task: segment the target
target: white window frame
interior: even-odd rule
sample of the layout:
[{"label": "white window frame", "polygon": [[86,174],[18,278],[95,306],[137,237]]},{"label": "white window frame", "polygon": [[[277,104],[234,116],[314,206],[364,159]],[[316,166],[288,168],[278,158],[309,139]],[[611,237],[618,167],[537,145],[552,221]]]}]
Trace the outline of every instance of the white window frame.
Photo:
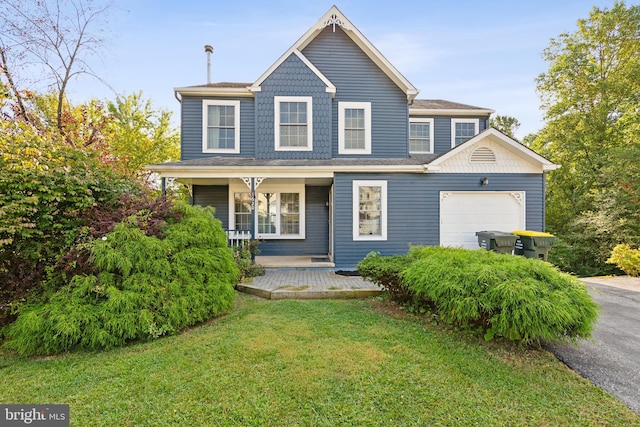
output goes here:
[{"label": "white window frame", "polygon": [[[273,240],[277,239],[286,240],[296,240],[305,239],[306,235],[305,224],[306,224],[305,203],[305,187],[304,183],[281,184],[274,184],[262,183],[255,191],[256,194],[255,207],[256,212],[254,221],[254,225],[257,239]],[[298,234],[280,234],[280,223],[281,217],[280,212],[281,206],[280,201],[281,193],[299,193],[299,213],[300,221]],[[276,193],[278,201],[277,204],[277,214],[276,233],[264,234],[266,233],[258,233],[258,216],[257,212],[258,206],[258,193]],[[228,224],[235,227],[235,193],[246,193],[250,192],[249,188],[243,183],[232,183],[229,185],[228,196],[229,203]]]},{"label": "white window frame", "polygon": [[[339,154],[371,154],[371,102],[338,102],[338,126]],[[345,147],[346,142],[345,133],[345,109],[360,109],[364,110],[365,147],[362,149],[349,149]]]},{"label": "white window frame", "polygon": [[[409,125],[409,154],[434,154],[434,118],[410,118]],[[426,151],[411,151],[411,145],[410,140],[411,142],[410,125],[414,123],[429,123],[429,136],[430,150]]]},{"label": "white window frame", "polygon": [[[240,100],[202,100],[202,139],[203,143],[202,148],[202,153],[229,153],[236,154],[240,153]],[[234,123],[235,131],[234,148],[232,149],[208,148],[208,106],[230,106],[234,107]]]},{"label": "white window frame", "polygon": [[451,119],[451,148],[454,148],[456,146],[455,143],[456,138],[455,125],[458,123],[473,123],[474,125],[474,136],[478,134],[479,132],[479,119]]},{"label": "white window frame", "polygon": [[[353,202],[352,206],[353,208],[352,214],[353,218],[353,241],[387,241],[387,180],[354,180],[352,184],[353,186],[352,196]],[[359,196],[361,187],[381,187],[381,235],[360,235],[359,231],[360,225],[360,203]]]},{"label": "white window frame", "polygon": [[[275,151],[313,151],[313,120],[312,97],[308,96],[274,96],[274,129]],[[307,104],[307,147],[284,147],[280,146],[280,104],[283,102],[297,102],[301,103],[303,102]]]}]

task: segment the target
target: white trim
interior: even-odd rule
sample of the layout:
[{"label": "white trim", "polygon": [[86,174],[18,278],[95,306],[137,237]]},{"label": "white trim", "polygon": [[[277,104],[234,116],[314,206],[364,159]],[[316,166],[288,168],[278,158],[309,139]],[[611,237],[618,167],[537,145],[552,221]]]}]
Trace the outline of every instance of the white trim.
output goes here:
[{"label": "white trim", "polygon": [[[274,129],[275,151],[313,151],[313,104],[311,96],[274,96]],[[307,147],[280,147],[280,104],[283,102],[289,102],[306,103],[307,107]]]},{"label": "white trim", "polygon": [[345,34],[352,39],[369,58],[407,95],[408,101],[412,101],[417,95],[419,91],[389,62],[343,14],[338,8],[334,5],[304,34],[266,71],[262,74],[250,88],[253,91],[259,91],[261,85],[278,66],[296,50],[301,51],[322,32],[327,22],[332,19],[336,19],[342,22],[341,28],[345,30]]},{"label": "white trim", "polygon": [[[306,238],[306,231],[305,227],[306,221],[305,190],[305,183],[277,184],[264,182],[259,188],[255,190],[256,195],[255,206],[256,212],[254,224],[256,232],[257,239],[277,240],[302,240]],[[298,234],[280,234],[280,193],[299,193],[299,213],[300,221]],[[258,206],[258,193],[276,193],[278,198],[277,209],[277,221],[276,228],[277,232],[274,234],[262,234],[258,233],[258,216],[257,212]],[[229,184],[228,195],[229,206],[228,213],[228,220],[229,228],[235,227],[235,204],[234,193],[239,192],[250,193],[243,182],[233,182]]]},{"label": "white trim", "polygon": [[[474,136],[479,133],[479,119],[461,119],[451,118],[451,148],[456,147],[455,140],[456,139],[455,126],[458,123],[474,123]],[[468,138],[470,139],[474,137]]]},{"label": "white trim", "polygon": [[[352,183],[352,213],[353,241],[387,241],[387,181],[383,180],[354,180]],[[359,198],[360,192],[360,187],[381,187],[381,219],[380,223],[381,233],[380,235],[359,235],[360,219],[360,202]]]},{"label": "white trim", "polygon": [[560,165],[557,165],[520,143],[511,138],[499,131],[493,128],[488,128],[471,139],[462,145],[455,147],[425,166],[425,172],[437,172],[442,169],[442,164],[452,157],[456,156],[462,151],[488,138],[500,144],[507,149],[519,154],[523,157],[539,164],[543,172],[550,171],[560,168]]},{"label": "white trim", "polygon": [[[240,101],[236,100],[205,100],[202,101],[202,153],[231,153],[236,154],[240,153]],[[208,106],[230,106],[234,107],[234,127],[235,131],[234,148],[232,149],[208,148]]]},{"label": "white trim", "polygon": [[[338,102],[338,126],[339,154],[371,154],[371,102]],[[362,149],[349,149],[345,148],[345,119],[344,115],[346,109],[360,109],[364,110],[364,115],[365,147]]]},{"label": "white trim", "polygon": [[252,97],[255,95],[247,88],[224,88],[218,87],[198,86],[193,87],[178,87],[174,88],[174,92],[184,96],[219,96],[242,97]]},{"label": "white trim", "polygon": [[[409,154],[434,154],[434,118],[410,118],[409,123]],[[430,151],[411,151],[411,142],[410,125],[413,123],[429,123],[429,135]]]}]

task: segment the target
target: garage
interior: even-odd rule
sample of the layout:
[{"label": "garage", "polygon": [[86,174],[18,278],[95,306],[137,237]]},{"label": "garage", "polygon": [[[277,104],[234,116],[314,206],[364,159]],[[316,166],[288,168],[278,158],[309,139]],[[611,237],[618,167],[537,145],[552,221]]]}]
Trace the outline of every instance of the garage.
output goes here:
[{"label": "garage", "polygon": [[479,249],[478,242],[475,232],[485,230],[495,230],[508,232],[526,228],[525,217],[525,192],[451,192],[441,191],[440,196],[440,246],[462,247],[470,249]]}]

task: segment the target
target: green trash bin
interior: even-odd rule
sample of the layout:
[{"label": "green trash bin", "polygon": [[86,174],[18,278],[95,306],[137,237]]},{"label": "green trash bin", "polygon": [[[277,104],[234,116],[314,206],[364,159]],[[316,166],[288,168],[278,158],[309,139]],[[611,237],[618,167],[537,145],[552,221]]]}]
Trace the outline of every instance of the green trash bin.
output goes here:
[{"label": "green trash bin", "polygon": [[517,236],[514,253],[517,255],[522,255],[528,258],[538,258],[547,261],[549,249],[550,250],[555,239],[555,236],[549,233],[524,230],[517,230],[512,233]]},{"label": "green trash bin", "polygon": [[513,253],[515,245],[518,236],[514,234],[498,231],[481,231],[475,233],[478,239],[478,243],[481,248],[501,253]]}]

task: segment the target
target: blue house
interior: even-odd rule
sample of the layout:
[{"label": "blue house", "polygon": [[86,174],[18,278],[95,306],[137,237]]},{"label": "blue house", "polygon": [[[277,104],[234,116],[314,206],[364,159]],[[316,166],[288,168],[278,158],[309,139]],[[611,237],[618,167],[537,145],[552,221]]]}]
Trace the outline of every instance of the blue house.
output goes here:
[{"label": "blue house", "polygon": [[386,254],[405,253],[410,245],[436,245],[478,248],[475,231],[528,229],[543,231],[545,222],[545,173],[559,167],[488,125],[493,110],[442,100],[417,99],[418,90],[382,55],[334,5],[253,83],[211,83],[174,89],[181,102],[181,162],[152,165],[149,169],[187,185],[194,204],[213,206],[225,229],[250,232],[264,242],[260,246],[262,256],[302,256],[326,258],[336,270],[352,270],[370,250]]}]

